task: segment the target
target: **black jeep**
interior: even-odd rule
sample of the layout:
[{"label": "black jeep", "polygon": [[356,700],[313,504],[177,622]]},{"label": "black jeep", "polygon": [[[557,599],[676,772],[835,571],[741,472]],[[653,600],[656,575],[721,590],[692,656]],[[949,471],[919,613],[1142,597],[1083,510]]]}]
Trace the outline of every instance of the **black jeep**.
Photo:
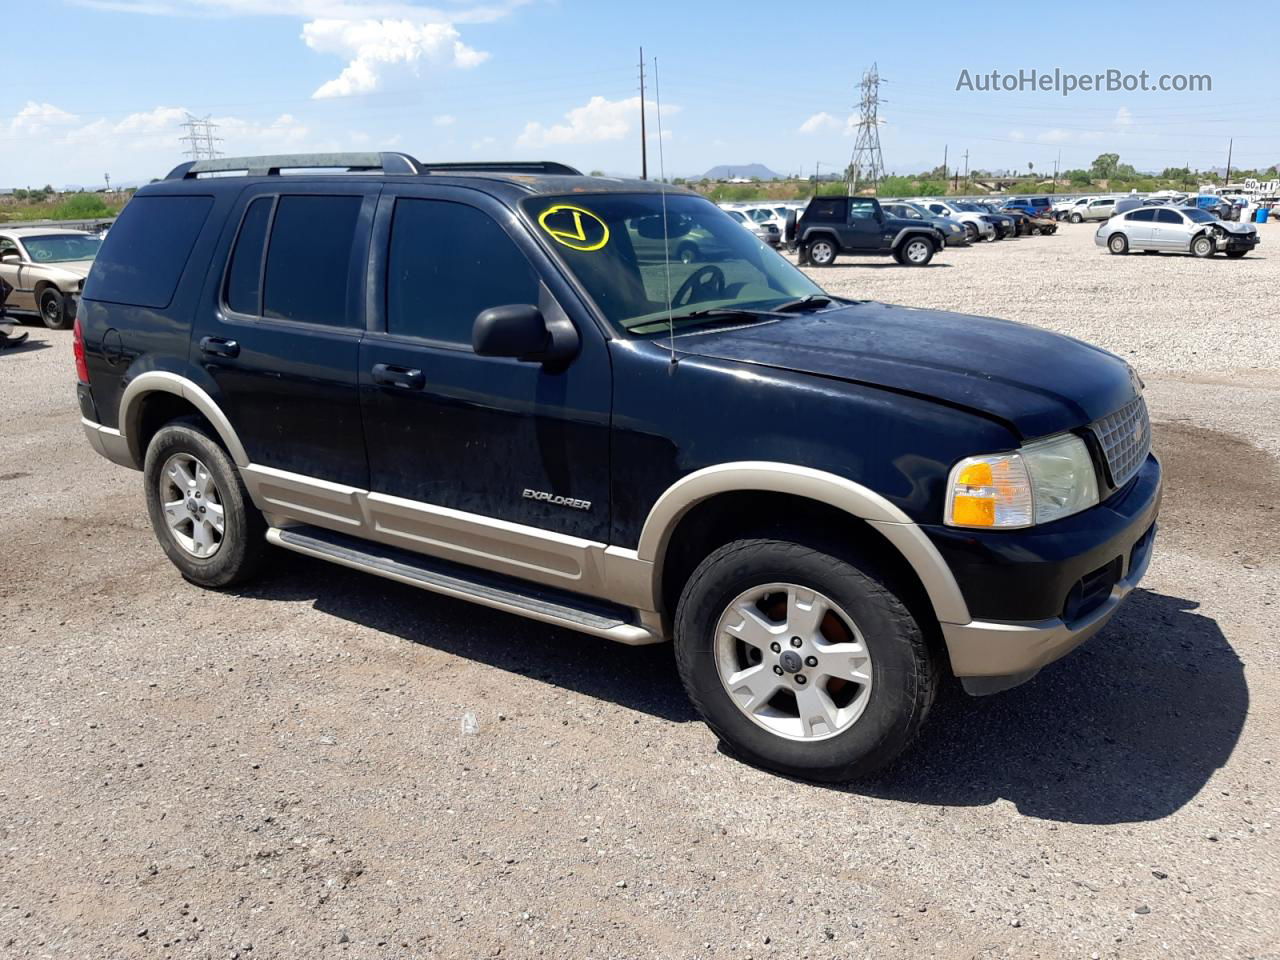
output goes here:
[{"label": "black jeep", "polygon": [[788,218],[785,238],[789,248],[797,251],[801,265],[832,266],[840,254],[857,255],[892,255],[901,265],[924,266],[945,246],[945,236],[932,225],[921,221],[895,217],[886,212],[876,199],[868,197],[814,197],[798,218]]},{"label": "black jeep", "polygon": [[[557,163],[428,165],[400,153],[201,160],[139,190],[108,235],[85,286],[74,335],[80,411],[87,439],[106,458],[142,471],[149,517],[162,548],[187,580],[216,589],[248,581],[277,547],[629,645],[672,640],[683,683],[707,722],[741,757],[794,775],[841,780],[870,772],[898,755],[919,732],[944,672],[959,676],[970,693],[992,693],[1021,682],[1101,629],[1145,572],[1162,488],[1139,379],[1122,359],[1078,341],[1005,321],[834,298],[702,196],[660,184],[585,177]],[[706,256],[685,264],[674,255],[694,235]]]}]

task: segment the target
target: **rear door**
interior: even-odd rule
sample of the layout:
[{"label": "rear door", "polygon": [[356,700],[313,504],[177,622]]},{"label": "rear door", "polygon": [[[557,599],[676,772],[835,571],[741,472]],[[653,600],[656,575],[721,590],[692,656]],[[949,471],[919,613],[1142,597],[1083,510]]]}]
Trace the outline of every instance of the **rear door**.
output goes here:
[{"label": "rear door", "polygon": [[[359,376],[371,475],[371,503],[380,536],[411,549],[518,574],[552,561],[533,546],[524,560],[508,552],[523,535],[501,525],[514,523],[556,536],[608,542],[611,374],[605,338],[547,256],[512,212],[493,198],[466,188],[408,184],[386,189],[377,213],[369,329],[362,344]],[[533,303],[547,316],[568,319],[578,330],[582,345],[574,359],[556,366],[474,354],[471,333],[477,314],[493,306]]]},{"label": "rear door", "polygon": [[311,182],[292,187],[284,177],[248,188],[230,218],[223,242],[225,270],[211,279],[216,309],[199,311],[192,329],[192,362],[204,368],[216,388],[215,399],[232,423],[253,465],[358,488],[367,488],[368,472],[357,386],[369,232],[381,185],[359,180]]},{"label": "rear door", "polygon": [[1155,224],[1155,220],[1157,211],[1149,209],[1139,209],[1125,215],[1123,232],[1127,235],[1131,246],[1138,247],[1154,247],[1158,245]]}]

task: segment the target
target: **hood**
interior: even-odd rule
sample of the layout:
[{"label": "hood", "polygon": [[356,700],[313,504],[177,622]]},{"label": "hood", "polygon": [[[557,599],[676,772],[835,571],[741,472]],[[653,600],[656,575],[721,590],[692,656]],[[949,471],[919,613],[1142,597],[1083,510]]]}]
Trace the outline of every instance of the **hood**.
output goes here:
[{"label": "hood", "polygon": [[94,260],[82,260],[80,261],[70,261],[39,265],[49,274],[51,279],[67,280],[72,279],[79,281],[86,279]]},{"label": "hood", "polygon": [[777,368],[891,390],[933,400],[1000,420],[1025,440],[1083,426],[1119,409],[1136,394],[1136,376],[1121,358],[1083,342],[1031,326],[990,318],[867,302],[724,331],[691,333],[679,338],[679,348],[687,354]]},{"label": "hood", "polygon": [[1216,226],[1219,226],[1228,232],[1236,234],[1247,234],[1256,233],[1256,228],[1252,222],[1224,221]]}]

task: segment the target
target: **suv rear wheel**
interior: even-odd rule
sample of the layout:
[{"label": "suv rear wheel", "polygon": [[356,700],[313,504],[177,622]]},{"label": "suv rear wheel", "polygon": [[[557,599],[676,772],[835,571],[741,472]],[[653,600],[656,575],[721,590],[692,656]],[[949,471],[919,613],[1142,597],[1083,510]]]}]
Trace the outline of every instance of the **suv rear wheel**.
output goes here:
[{"label": "suv rear wheel", "polygon": [[838,252],[834,241],[824,237],[811,241],[808,246],[808,259],[814,266],[830,266],[835,263]]},{"label": "suv rear wheel", "polygon": [[153,438],[146,453],[144,471],[147,506],[153,529],[165,552],[186,579],[200,586],[218,588],[245,581],[256,573],[267,549],[265,520],[252,503],[236,467],[222,447],[206,433],[197,419],[182,419],[164,426]]},{"label": "suv rear wheel", "polygon": [[1069,219],[1071,223],[1078,224],[1083,222],[1083,216],[1079,212],[1075,212],[1070,215]]},{"label": "suv rear wheel", "polygon": [[681,678],[692,702],[725,745],[746,761],[790,775],[825,781],[845,781],[867,775],[894,760],[915,738],[933,701],[940,670],[919,626],[899,596],[865,563],[796,543],[769,539],[734,541],[711,554],[695,570],[681,596],[675,617],[675,651]]}]

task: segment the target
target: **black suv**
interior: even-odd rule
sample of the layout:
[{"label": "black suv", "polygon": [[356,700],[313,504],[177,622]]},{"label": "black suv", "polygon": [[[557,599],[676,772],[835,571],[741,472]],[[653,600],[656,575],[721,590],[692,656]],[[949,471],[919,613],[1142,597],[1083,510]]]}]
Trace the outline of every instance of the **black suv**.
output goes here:
[{"label": "black suv", "polygon": [[800,264],[832,266],[840,254],[859,255],[891,255],[902,265],[925,266],[945,244],[945,236],[932,225],[916,220],[895,217],[886,212],[874,197],[813,197],[799,218],[788,217],[785,238],[790,248],[798,251]]},{"label": "black suv", "polygon": [[[842,780],[873,771],[903,750],[921,728],[944,671],[960,677],[971,693],[991,693],[1022,682],[1099,630],[1142,576],[1150,557],[1162,484],[1139,380],[1123,360],[1081,342],[1016,323],[832,297],[706,199],[663,184],[586,177],[558,164],[425,165],[399,153],[198,161],[139,191],[108,235],[85,286],[74,337],[84,433],[109,460],[141,470],[150,518],[162,548],[190,582],[222,589],[257,573],[271,545],[629,645],[672,640],[685,688],[711,727],[741,757],[798,776]],[[706,255],[687,265],[670,254],[695,235]]]}]

